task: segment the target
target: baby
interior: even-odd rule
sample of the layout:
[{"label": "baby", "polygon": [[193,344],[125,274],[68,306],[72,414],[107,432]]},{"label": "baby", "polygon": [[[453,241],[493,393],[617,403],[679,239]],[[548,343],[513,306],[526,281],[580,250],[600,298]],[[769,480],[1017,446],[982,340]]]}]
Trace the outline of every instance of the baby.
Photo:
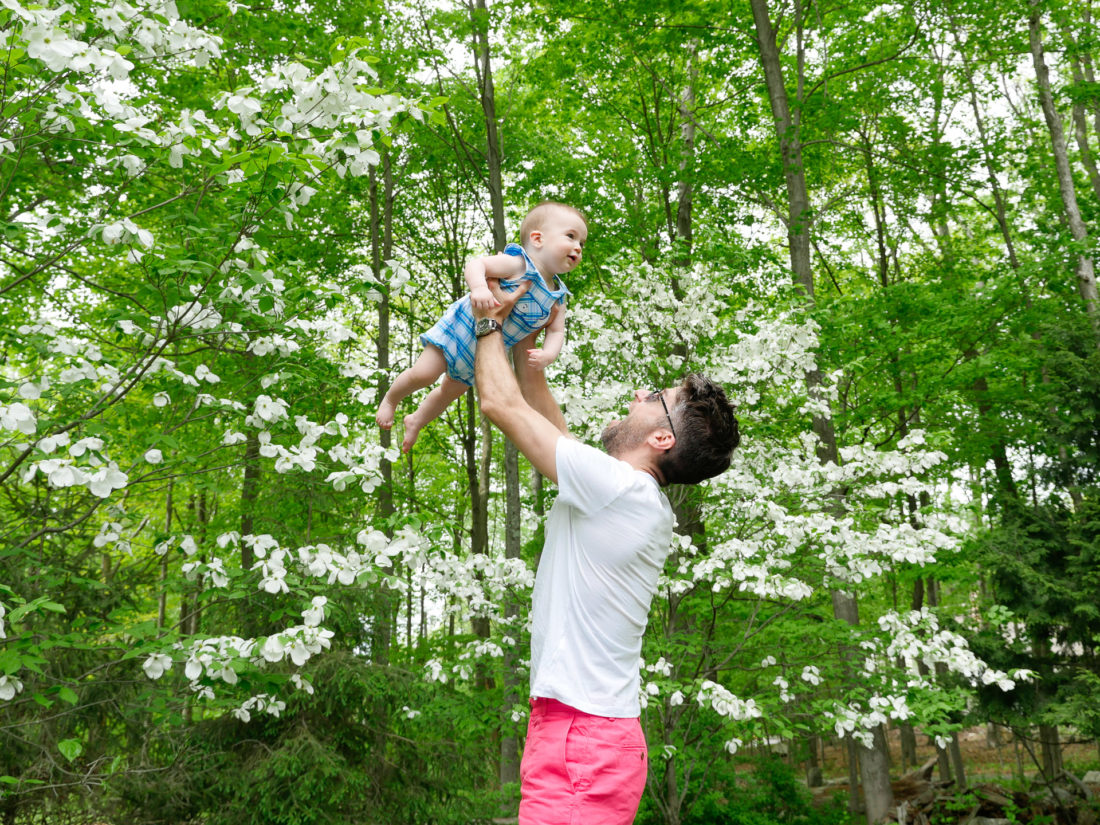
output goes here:
[{"label": "baby", "polygon": [[442,381],[404,421],[403,453],[411,450],[421,429],[474,384],[475,333],[472,306],[489,308],[499,305],[486,284],[489,278],[498,279],[501,290],[513,291],[525,280],[531,284],[502,325],[506,348],[533,337],[543,327],[547,328],[542,348],[527,349],[528,365],[541,369],[554,361],[563,349],[565,329],[565,299],[570,294],[558,276],[577,267],[588,234],[586,218],[576,209],[561,203],[545,201],[532,208],[521,224],[521,245],[509,244],[502,253],[469,260],[463,273],[471,294],[453,303],[435,326],[419,337],[425,348],[413,366],[401,373],[386,392],[375,418],[383,430],[392,427],[397,406],[408,395],[435,382],[442,375]]}]

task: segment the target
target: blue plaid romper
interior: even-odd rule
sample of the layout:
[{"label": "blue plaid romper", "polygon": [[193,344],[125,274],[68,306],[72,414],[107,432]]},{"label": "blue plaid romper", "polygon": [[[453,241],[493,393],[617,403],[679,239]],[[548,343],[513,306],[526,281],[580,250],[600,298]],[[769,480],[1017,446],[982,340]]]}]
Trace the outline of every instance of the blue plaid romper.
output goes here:
[{"label": "blue plaid romper", "polygon": [[[503,251],[505,255],[524,256],[527,271],[516,279],[499,281],[502,291],[512,292],[525,280],[531,282],[531,287],[519,300],[503,324],[504,345],[509,348],[548,323],[554,305],[564,306],[569,292],[559,278],[560,289],[552,291],[521,245],[509,243]],[[449,307],[436,325],[419,337],[423,345],[433,345],[442,351],[447,363],[447,373],[452,379],[470,386],[474,384],[474,365],[476,342],[470,297],[468,293]]]}]

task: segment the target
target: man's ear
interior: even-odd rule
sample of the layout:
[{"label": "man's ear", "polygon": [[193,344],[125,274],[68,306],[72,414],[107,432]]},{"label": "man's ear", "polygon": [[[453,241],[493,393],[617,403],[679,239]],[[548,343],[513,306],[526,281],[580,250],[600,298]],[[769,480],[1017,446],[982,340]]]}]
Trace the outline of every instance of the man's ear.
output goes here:
[{"label": "man's ear", "polygon": [[676,439],[670,430],[666,427],[659,427],[653,431],[647,436],[646,443],[654,449],[663,452],[670,450],[675,445]]}]

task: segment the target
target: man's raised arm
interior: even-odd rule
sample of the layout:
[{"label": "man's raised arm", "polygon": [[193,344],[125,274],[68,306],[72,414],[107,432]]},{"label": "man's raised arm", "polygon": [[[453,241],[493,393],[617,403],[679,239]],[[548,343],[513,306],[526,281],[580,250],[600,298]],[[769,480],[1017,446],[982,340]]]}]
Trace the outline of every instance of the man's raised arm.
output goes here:
[{"label": "man's raised arm", "polygon": [[[539,378],[531,377],[537,403],[561,423],[553,423],[524,399],[515,374],[509,364],[500,328],[478,338],[475,359],[475,380],[482,412],[509,438],[539,472],[556,483],[556,445],[564,430],[564,419],[542,377],[539,390]],[[522,287],[509,294],[494,292],[501,306],[490,309],[474,309],[475,318],[503,322],[523,291]]]},{"label": "man's raised arm", "polygon": [[530,365],[527,355],[529,349],[533,348],[537,332],[513,346],[512,352],[514,368],[519,386],[523,396],[532,407],[552,424],[564,435],[570,437],[564,416],[558,403],[549,389],[543,369]]}]

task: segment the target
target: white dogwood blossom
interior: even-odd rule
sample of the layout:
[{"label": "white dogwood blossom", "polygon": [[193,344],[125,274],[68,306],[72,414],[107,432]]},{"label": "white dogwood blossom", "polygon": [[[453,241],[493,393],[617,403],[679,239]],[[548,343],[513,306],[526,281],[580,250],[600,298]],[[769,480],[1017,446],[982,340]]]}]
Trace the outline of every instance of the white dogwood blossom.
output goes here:
[{"label": "white dogwood blossom", "polygon": [[736,696],[721,685],[709,680],[704,680],[696,693],[696,700],[701,707],[709,707],[719,715],[734,721],[746,721],[758,718],[762,715],[762,711],[753,698],[744,700]]},{"label": "white dogwood blossom", "polygon": [[241,721],[246,723],[251,721],[251,714],[253,710],[279,717],[286,707],[285,701],[266,694],[260,694],[250,698],[232,711],[234,716]]},{"label": "white dogwood blossom", "polygon": [[23,682],[15,676],[0,674],[0,701],[10,701],[18,694],[22,692],[24,688]]},{"label": "white dogwood blossom", "polygon": [[944,665],[950,671],[958,674],[974,685],[996,684],[1003,692],[1014,689],[1017,679],[1030,679],[1030,672],[1018,670],[1011,674],[990,667],[975,654],[961,635],[942,628],[938,616],[925,606],[922,610],[900,613],[891,611],[878,618],[878,624],[886,635],[866,643],[870,654],[867,659],[873,666],[885,661],[901,661],[912,674],[919,675],[922,669],[934,669],[936,665]]},{"label": "white dogwood blossom", "polygon": [[163,653],[152,653],[145,661],[142,666],[145,673],[149,678],[154,680],[159,679],[166,672],[171,669],[172,663],[171,657]]},{"label": "white dogwood blossom", "polygon": [[0,405],[0,427],[6,430],[17,432],[27,435],[32,435],[36,432],[37,426],[36,416],[28,406],[21,402],[16,402],[10,405]]}]

